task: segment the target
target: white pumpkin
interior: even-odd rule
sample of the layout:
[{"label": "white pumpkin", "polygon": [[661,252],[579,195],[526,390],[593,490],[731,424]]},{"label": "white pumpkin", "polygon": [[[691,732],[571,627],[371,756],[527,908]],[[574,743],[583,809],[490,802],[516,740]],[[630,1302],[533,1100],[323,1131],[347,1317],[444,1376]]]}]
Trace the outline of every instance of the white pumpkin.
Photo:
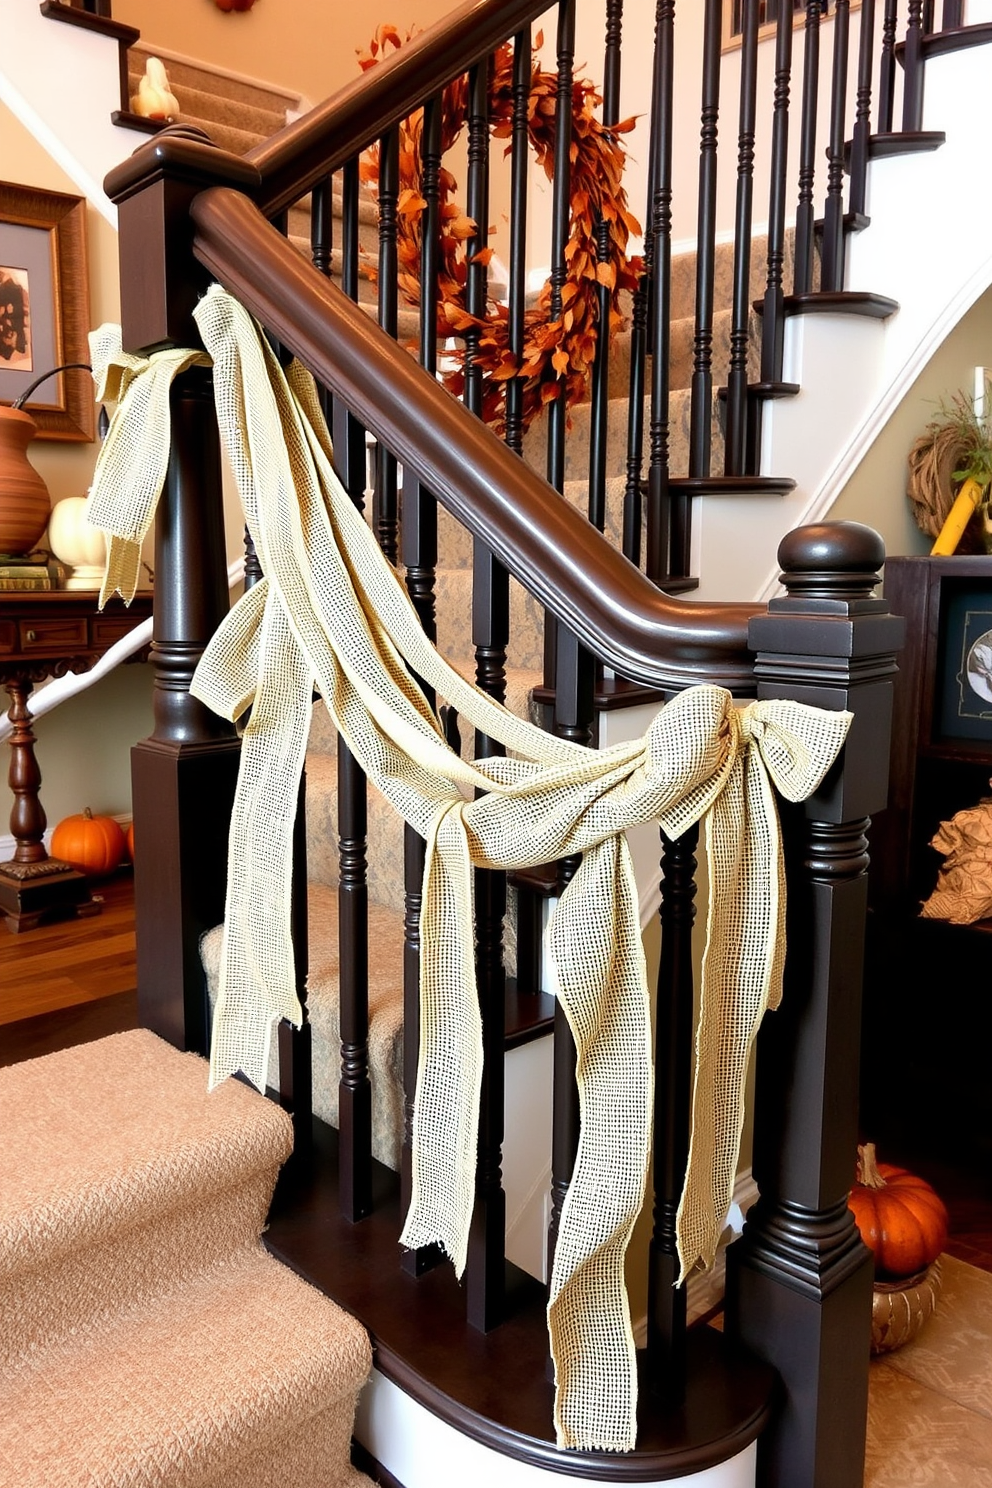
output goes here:
[{"label": "white pumpkin", "polygon": [[73,572],[65,587],[71,589],[100,589],[106,558],[106,548],[104,534],[86,520],[87,498],[79,496],[61,499],[52,509],[49,524],[49,545],[55,556],[72,568]]}]

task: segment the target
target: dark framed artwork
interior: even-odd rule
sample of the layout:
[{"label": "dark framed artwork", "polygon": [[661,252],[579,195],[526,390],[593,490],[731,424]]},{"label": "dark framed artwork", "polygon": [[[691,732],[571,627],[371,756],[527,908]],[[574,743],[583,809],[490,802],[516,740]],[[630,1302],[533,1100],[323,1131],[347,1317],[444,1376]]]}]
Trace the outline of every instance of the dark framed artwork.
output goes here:
[{"label": "dark framed artwork", "polygon": [[[88,362],[89,311],[84,198],[5,182],[0,182],[0,404],[10,405],[42,374],[65,363]],[[95,408],[93,380],[87,371],[62,372],[41,384],[24,406],[38,425],[37,439],[89,442],[95,435]]]},{"label": "dark framed artwork", "polygon": [[992,582],[973,580],[948,584],[940,619],[934,717],[934,741],[973,740],[992,744]]}]

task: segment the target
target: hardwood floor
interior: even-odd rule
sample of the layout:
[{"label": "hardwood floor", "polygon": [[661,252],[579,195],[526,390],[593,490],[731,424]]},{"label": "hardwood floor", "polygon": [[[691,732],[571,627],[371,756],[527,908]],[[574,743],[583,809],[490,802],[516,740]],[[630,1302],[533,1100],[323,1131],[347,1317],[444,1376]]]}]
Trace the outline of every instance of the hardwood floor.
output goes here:
[{"label": "hardwood floor", "polygon": [[[133,882],[130,872],[120,874],[98,887],[105,904],[100,915],[91,918],[65,921],[13,936],[0,928],[0,1067],[138,1026],[137,1012]],[[915,1143],[903,1144],[895,1135],[882,1155],[886,1160],[905,1165],[928,1179],[946,1202],[950,1217],[949,1254],[992,1272],[992,1174],[920,1151]]]},{"label": "hardwood floor", "polygon": [[57,922],[15,935],[0,927],[0,1067],[137,1026],[137,1015],[133,881],[129,871],[100,884],[94,892],[104,900],[100,915]]}]

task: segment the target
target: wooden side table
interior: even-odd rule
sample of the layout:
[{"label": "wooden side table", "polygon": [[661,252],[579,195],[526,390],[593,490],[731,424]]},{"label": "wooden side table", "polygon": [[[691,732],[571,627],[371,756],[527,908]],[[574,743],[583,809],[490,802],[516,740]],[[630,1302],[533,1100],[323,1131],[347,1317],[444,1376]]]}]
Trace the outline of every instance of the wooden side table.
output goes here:
[{"label": "wooden side table", "polygon": [[0,864],[0,913],[12,933],[30,929],[42,921],[98,913],[100,907],[88,890],[85,876],[66,863],[49,856],[42,841],[47,819],[40,800],[41,774],[36,760],[29,700],[35,685],[48,678],[89,670],[107,649],[152,612],[152,592],[139,592],[128,609],[116,598],[99,614],[96,592],[53,591],[0,593],[0,681],[11,699],[8,716],[13,727],[9,781],[14,798],[9,827],[17,845],[12,860]]}]

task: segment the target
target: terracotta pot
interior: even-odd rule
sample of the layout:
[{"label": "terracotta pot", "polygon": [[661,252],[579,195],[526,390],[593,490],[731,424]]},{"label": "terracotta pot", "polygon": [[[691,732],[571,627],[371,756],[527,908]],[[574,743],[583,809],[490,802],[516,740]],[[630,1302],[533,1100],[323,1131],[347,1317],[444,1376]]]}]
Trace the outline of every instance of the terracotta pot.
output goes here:
[{"label": "terracotta pot", "polygon": [[27,459],[26,449],[36,432],[36,423],[28,413],[8,407],[0,407],[0,553],[14,555],[26,554],[37,545],[43,534],[49,518],[51,503],[45,482]]}]

